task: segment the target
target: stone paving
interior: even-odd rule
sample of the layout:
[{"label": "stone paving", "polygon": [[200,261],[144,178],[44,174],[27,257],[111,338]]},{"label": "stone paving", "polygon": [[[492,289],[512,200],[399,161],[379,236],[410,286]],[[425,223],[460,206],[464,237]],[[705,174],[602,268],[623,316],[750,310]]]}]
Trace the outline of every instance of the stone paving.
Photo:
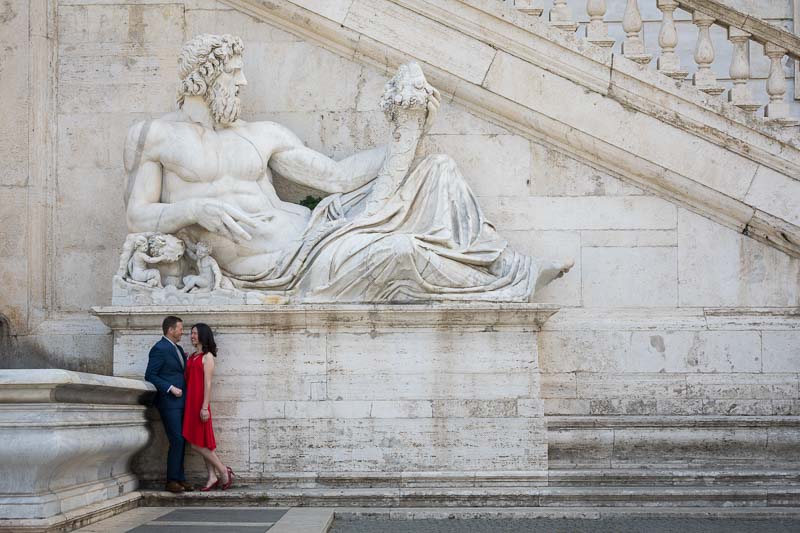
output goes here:
[{"label": "stone paving", "polygon": [[371,519],[351,520],[335,520],[329,533],[618,533],[622,532],[635,533],[796,533],[800,530],[800,520],[777,519],[773,520],[688,519],[673,518],[653,519],[625,518],[575,519],[540,519],[470,519],[375,520]]},{"label": "stone paving", "polygon": [[317,508],[233,507],[198,506],[177,508],[173,507],[140,507],[78,530],[79,533],[265,533],[327,533],[333,518],[333,508]]},{"label": "stone paving", "polygon": [[140,507],[78,530],[82,533],[371,533],[614,533],[622,532],[663,533],[792,533],[800,531],[800,510],[784,508],[754,510],[750,509],[672,509],[655,510],[644,508],[615,509],[603,508],[525,508],[503,509],[477,508],[393,508],[324,508],[302,507],[285,508],[265,507]]}]

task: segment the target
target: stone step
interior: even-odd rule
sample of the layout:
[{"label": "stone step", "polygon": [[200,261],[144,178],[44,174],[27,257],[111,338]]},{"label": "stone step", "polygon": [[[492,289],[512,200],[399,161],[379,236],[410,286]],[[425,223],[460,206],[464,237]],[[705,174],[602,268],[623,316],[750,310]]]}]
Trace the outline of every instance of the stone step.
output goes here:
[{"label": "stone step", "polygon": [[581,486],[468,488],[436,487],[419,488],[275,489],[250,488],[220,492],[174,494],[162,491],[142,491],[144,506],[216,506],[241,505],[346,507],[456,507],[465,506],[488,507],[624,507],[639,506],[684,507],[722,507],[778,508],[800,506],[800,485],[746,485],[738,484],[717,486],[686,485],[680,486],[621,486],[585,487]]}]

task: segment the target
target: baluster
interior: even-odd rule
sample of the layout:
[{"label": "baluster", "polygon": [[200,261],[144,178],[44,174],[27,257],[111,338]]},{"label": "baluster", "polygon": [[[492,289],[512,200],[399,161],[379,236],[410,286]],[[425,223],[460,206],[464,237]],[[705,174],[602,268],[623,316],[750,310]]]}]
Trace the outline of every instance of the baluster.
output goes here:
[{"label": "baluster", "polygon": [[748,112],[755,112],[761,105],[754,101],[748,83],[751,74],[750,68],[749,42],[751,34],[732,26],[728,28],[728,39],[733,45],[734,49],[729,73],[733,83],[733,87],[728,91],[728,98],[729,102]]},{"label": "baluster", "polygon": [[698,37],[694,53],[694,59],[698,67],[696,72],[693,77],[693,82],[696,87],[702,91],[714,96],[721,94],[725,89],[718,84],[716,77],[710,67],[715,58],[715,53],[710,36],[710,27],[716,19],[699,11],[693,12],[693,22],[698,28]]},{"label": "baluster", "polygon": [[609,37],[608,27],[603,19],[607,9],[606,0],[587,0],[587,13],[590,17],[590,21],[586,27],[585,31],[585,35],[588,41],[603,48],[608,48],[612,47],[615,41]]},{"label": "baluster", "polygon": [[578,25],[572,18],[572,13],[570,8],[567,4],[567,0],[554,0],[554,4],[549,13],[549,19],[552,25],[569,33],[573,33],[577,30]]},{"label": "baluster", "polygon": [[640,34],[643,24],[638,4],[638,0],[627,0],[626,8],[623,19],[623,28],[626,34],[626,38],[622,46],[622,52],[625,57],[642,65],[646,65],[651,61],[652,56],[645,53],[645,46]]},{"label": "baluster", "polygon": [[514,0],[514,5],[516,9],[526,14],[539,17],[542,13],[543,9],[537,6],[539,0]]},{"label": "baluster", "polygon": [[662,51],[660,56],[657,61],[657,68],[661,73],[678,80],[683,80],[688,76],[688,72],[680,70],[680,58],[675,52],[678,42],[678,35],[674,17],[674,11],[678,8],[679,4],[676,0],[657,0],[657,7],[663,12],[662,22],[659,33],[658,41]]},{"label": "baluster", "polygon": [[769,96],[769,104],[765,107],[764,115],[768,120],[779,122],[786,125],[796,125],[797,121],[790,116],[790,104],[784,100],[787,89],[787,83],[783,69],[782,60],[788,51],[768,42],[764,46],[765,55],[770,59],[770,71],[766,86],[767,92]]}]

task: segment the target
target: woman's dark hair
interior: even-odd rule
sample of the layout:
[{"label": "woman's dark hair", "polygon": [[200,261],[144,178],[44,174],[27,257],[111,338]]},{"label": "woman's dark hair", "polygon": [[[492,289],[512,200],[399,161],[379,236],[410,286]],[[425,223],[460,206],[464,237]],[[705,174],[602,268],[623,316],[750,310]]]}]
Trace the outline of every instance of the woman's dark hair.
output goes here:
[{"label": "woman's dark hair", "polygon": [[213,356],[217,357],[217,348],[211,328],[206,323],[198,323],[193,326],[197,331],[198,340],[201,346],[203,353],[212,353]]}]

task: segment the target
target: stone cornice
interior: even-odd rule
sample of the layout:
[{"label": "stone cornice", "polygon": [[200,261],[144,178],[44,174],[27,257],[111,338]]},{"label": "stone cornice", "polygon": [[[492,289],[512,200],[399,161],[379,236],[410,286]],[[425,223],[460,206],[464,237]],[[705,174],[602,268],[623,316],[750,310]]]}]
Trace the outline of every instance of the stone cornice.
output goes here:
[{"label": "stone cornice", "polygon": [[[800,228],[766,200],[750,200],[747,193],[761,173],[779,175],[788,183],[795,183],[800,173],[800,153],[790,132],[764,122],[734,107],[654,72],[645,71],[623,57],[607,55],[603,50],[554,28],[544,22],[502,6],[495,0],[380,0],[372,3],[359,0],[320,3],[303,0],[222,0],[226,4],[318,44],[338,54],[388,72],[411,57],[423,63],[427,76],[444,94],[477,115],[500,124],[514,132],[538,140],[725,225],[793,255],[800,256]],[[548,106],[523,78],[527,68],[532,77],[543,70],[621,104],[623,109],[657,121],[714,146],[734,162],[730,171],[737,179],[718,184],[702,168],[678,168],[685,154],[675,153],[672,161],[650,143],[630,144],[623,136],[624,130],[604,130],[592,117],[570,112],[568,100],[561,106]],[[448,52],[453,39],[465,40],[474,51],[474,61],[467,64]],[[752,168],[745,171],[734,163],[747,160]],[[558,91],[544,82],[538,91]],[[517,79],[498,79],[511,71]],[[401,16],[403,24],[388,24]],[[618,118],[602,117],[611,123]]]},{"label": "stone cornice", "polygon": [[267,331],[315,328],[383,329],[422,328],[434,328],[440,325],[449,329],[515,329],[538,330],[548,318],[558,311],[558,305],[472,302],[468,304],[403,305],[385,304],[331,304],[196,306],[94,307],[91,312],[113,330],[127,330],[160,331],[161,322],[166,315],[180,316],[186,323],[209,322],[216,329],[228,330],[262,328]]},{"label": "stone cornice", "polygon": [[143,381],[125,378],[106,376],[56,369],[13,369],[9,370],[0,370],[0,404],[43,403],[93,404],[106,405],[132,405],[139,404],[155,391],[153,385]]}]

